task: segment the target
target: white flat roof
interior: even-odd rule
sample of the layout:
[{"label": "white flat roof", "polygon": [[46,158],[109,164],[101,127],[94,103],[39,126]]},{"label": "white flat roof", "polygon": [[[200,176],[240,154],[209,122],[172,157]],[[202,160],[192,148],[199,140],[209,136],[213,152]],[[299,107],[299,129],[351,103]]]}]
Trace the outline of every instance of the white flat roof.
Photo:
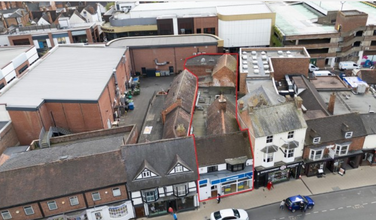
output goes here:
[{"label": "white flat roof", "polygon": [[107,45],[111,47],[125,47],[123,46],[129,47],[134,46],[134,47],[138,46],[145,47],[149,46],[178,45],[192,44],[213,43],[217,43],[219,39],[211,35],[206,35],[194,34],[192,35],[167,35],[151,36],[129,37],[120,38],[110,41]]},{"label": "white flat roof", "polygon": [[15,58],[28,50],[34,46],[8,46],[6,47],[0,47],[0,69],[1,69]]},{"label": "white flat roof", "polygon": [[95,47],[85,46],[58,46],[45,58],[34,64],[30,71],[13,85],[10,89],[0,96],[0,103],[12,108],[37,108],[45,99],[73,102],[97,101],[112,75],[126,49],[122,48]]},{"label": "white flat roof", "polygon": [[253,4],[242,5],[230,6],[218,6],[217,9],[217,13],[223,15],[234,15],[249,14],[253,14],[270,13],[272,12],[266,4],[262,2],[256,2]]}]

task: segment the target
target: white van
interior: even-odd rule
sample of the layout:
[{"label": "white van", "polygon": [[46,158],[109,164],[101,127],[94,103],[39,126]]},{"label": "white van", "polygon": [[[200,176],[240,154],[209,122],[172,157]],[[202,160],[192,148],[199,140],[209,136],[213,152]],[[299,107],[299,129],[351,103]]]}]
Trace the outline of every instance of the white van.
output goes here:
[{"label": "white van", "polygon": [[309,65],[309,71],[311,72],[319,70],[319,68],[313,64],[311,62]]},{"label": "white van", "polygon": [[347,70],[358,69],[360,68],[359,65],[354,62],[350,61],[343,61],[339,63],[339,69],[342,70]]},{"label": "white van", "polygon": [[315,77],[320,76],[333,76],[336,74],[329,72],[331,71],[324,70],[321,70],[317,71],[313,71],[313,73]]}]

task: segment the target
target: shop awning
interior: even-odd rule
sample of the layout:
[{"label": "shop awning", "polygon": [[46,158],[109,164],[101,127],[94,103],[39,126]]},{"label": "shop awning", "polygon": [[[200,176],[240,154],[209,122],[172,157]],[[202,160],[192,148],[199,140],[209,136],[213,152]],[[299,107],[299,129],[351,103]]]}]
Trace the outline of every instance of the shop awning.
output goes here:
[{"label": "shop awning", "polygon": [[266,153],[273,153],[278,151],[278,147],[275,145],[271,145],[267,146],[260,150],[263,152]]},{"label": "shop awning", "polygon": [[291,142],[287,142],[281,146],[284,148],[289,149],[293,149],[298,147],[299,143],[296,141],[289,141]]}]

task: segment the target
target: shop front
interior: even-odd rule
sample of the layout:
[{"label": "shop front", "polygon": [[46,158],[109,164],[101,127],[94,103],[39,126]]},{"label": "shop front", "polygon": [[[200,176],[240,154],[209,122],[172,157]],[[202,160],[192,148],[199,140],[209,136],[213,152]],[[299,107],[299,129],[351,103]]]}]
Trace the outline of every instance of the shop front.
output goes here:
[{"label": "shop front", "polygon": [[147,216],[151,217],[163,215],[168,214],[169,210],[169,208],[173,208],[174,212],[179,212],[191,210],[195,209],[198,205],[196,193],[191,193],[184,197],[168,196],[159,198],[158,200],[154,202],[146,203],[144,205],[147,215]]},{"label": "shop front", "polygon": [[346,170],[349,169],[353,169],[358,168],[362,159],[363,155],[363,151],[359,150],[357,151],[353,151],[343,156],[331,155],[329,154],[325,156],[322,160],[316,161],[306,161],[305,168],[305,172],[306,176],[310,177],[311,176],[315,176],[323,174],[325,174],[325,170],[329,170],[329,171],[334,173],[338,172],[341,168]]},{"label": "shop front", "polygon": [[253,172],[251,167],[250,170],[242,172],[235,175],[233,172],[227,171],[220,171],[213,174],[205,174],[201,175],[201,179],[199,182],[199,187],[200,201],[205,200],[209,198],[216,198],[217,194],[226,195],[244,191],[251,190],[253,186]]},{"label": "shop front", "polygon": [[303,161],[295,161],[294,163],[286,164],[282,162],[276,163],[276,165],[275,166],[270,168],[258,167],[255,168],[255,187],[256,189],[260,187],[266,187],[268,182],[270,182],[270,181],[274,184],[282,182],[289,181],[291,177],[292,178],[299,178]]},{"label": "shop front", "polygon": [[376,156],[375,158],[376,153],[376,149],[363,149],[363,154],[362,158],[361,165],[369,165],[373,166],[376,165]]}]

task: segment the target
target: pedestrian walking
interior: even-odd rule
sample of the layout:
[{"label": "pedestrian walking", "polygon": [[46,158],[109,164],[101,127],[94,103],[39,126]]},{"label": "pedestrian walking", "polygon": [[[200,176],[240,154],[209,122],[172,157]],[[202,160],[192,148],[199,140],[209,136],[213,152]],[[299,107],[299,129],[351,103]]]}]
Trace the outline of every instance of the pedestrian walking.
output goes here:
[{"label": "pedestrian walking", "polygon": [[174,220],[178,220],[176,213],[173,213],[173,216]]},{"label": "pedestrian walking", "polygon": [[285,204],[285,200],[282,200],[280,204],[280,209],[282,209],[283,211]]},{"label": "pedestrian walking", "polygon": [[221,199],[220,195],[221,196],[218,192],[217,197],[217,204],[219,204]]},{"label": "pedestrian walking", "polygon": [[269,190],[274,189],[274,187],[272,181],[269,181],[267,184],[268,191]]}]

